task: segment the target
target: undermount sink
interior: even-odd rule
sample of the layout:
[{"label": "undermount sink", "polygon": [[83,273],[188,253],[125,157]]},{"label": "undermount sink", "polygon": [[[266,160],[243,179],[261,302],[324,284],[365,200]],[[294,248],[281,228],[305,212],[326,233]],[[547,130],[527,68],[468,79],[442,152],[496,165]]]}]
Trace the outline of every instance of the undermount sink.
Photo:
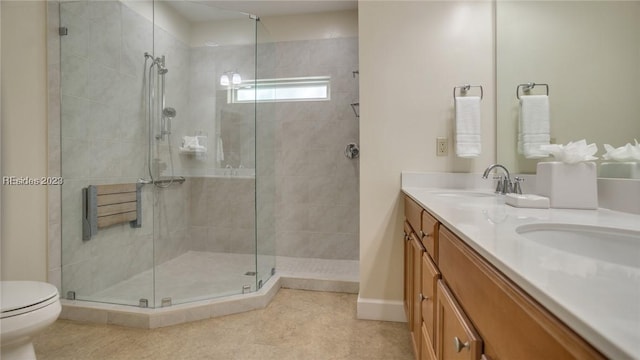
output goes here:
[{"label": "undermount sink", "polygon": [[456,198],[465,197],[481,198],[484,197],[495,197],[495,193],[477,191],[459,190],[448,190],[444,191],[433,192],[436,196],[447,197],[458,197]]},{"label": "undermount sink", "polygon": [[640,231],[588,225],[544,223],[522,225],[516,228],[516,232],[527,239],[549,248],[598,260],[636,268],[640,268]]}]

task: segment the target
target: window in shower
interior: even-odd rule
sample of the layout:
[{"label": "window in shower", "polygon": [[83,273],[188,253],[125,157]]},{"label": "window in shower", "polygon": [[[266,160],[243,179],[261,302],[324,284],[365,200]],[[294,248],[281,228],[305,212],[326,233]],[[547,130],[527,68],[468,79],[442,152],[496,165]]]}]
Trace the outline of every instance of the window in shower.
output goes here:
[{"label": "window in shower", "polygon": [[230,94],[229,100],[233,103],[268,102],[291,101],[319,101],[330,100],[330,77],[308,77],[277,79],[268,79],[250,80],[238,87],[229,90]]}]

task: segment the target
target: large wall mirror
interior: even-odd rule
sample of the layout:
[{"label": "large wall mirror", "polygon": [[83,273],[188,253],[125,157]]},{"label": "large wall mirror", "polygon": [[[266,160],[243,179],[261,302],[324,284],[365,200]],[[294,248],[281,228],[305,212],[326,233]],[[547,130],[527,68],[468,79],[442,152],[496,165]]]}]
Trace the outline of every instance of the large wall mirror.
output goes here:
[{"label": "large wall mirror", "polygon": [[[497,161],[516,173],[535,173],[537,160],[526,159],[516,151],[519,103],[516,97],[516,85],[531,82],[548,84],[552,141],[561,144],[582,139],[598,144],[598,157],[605,152],[603,144],[619,147],[640,138],[640,1],[496,1],[497,125]],[[530,94],[543,94],[546,90],[541,86],[533,89]]]}]

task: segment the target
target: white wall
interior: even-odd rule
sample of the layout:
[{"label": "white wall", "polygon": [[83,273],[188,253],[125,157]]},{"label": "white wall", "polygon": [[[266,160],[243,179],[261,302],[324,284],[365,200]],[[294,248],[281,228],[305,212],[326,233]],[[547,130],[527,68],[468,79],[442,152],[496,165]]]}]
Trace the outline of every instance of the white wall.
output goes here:
[{"label": "white wall", "polygon": [[191,36],[191,25],[188,20],[181,16],[172,8],[162,1],[156,1],[155,3],[151,0],[119,0],[124,4],[159,27],[163,29],[184,43],[188,44]]},{"label": "white wall", "polygon": [[261,17],[261,20],[270,33],[274,41],[282,42],[287,41],[324,39],[338,38],[358,37],[358,10],[349,10],[347,11],[342,11],[318,13],[282,16]]},{"label": "white wall", "polygon": [[[276,42],[355,37],[359,36],[357,23],[358,15],[356,10],[331,12],[281,16],[261,17],[260,20],[269,33],[268,42]],[[229,20],[212,22],[194,23],[192,29],[191,46],[196,47],[204,46],[208,43],[214,43],[220,45],[231,45],[250,44],[255,41],[255,35],[252,27],[247,27],[247,20]],[[264,41],[265,37],[258,41]]]},{"label": "white wall", "polygon": [[[46,3],[42,1],[1,1],[2,61],[2,176],[26,176],[37,178],[47,175],[47,117],[46,18]],[[46,280],[47,274],[47,186],[2,186],[2,279],[7,280]]]},{"label": "white wall", "polygon": [[[551,135],[559,145],[585,138],[589,143],[596,142],[600,150],[599,155],[604,153],[603,143],[619,147],[631,142],[640,136],[638,85],[640,81],[640,1],[500,1],[497,6],[497,42],[498,88],[497,103],[499,161],[514,172],[535,173],[537,160],[528,160],[516,152],[519,103],[515,95],[517,84],[532,82],[549,84]],[[534,88],[533,94],[544,94],[544,87]]]},{"label": "white wall", "polygon": [[[359,317],[389,320],[402,318],[402,261],[403,202],[400,192],[400,171],[479,172],[495,159],[493,36],[493,6],[491,2],[425,2],[359,1],[360,112],[361,169],[360,174],[360,284]],[[452,145],[446,157],[435,157],[435,140],[439,135],[453,139],[453,87],[465,83],[483,85],[482,122],[483,154],[473,161],[454,158]],[[374,305],[380,311],[364,312],[365,305]]]}]

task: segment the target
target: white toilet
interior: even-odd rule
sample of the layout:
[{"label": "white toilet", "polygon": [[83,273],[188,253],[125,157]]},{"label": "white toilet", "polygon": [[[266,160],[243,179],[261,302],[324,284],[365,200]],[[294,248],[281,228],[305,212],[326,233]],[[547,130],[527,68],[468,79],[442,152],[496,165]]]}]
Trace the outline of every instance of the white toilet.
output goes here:
[{"label": "white toilet", "polygon": [[21,359],[27,360],[36,359],[32,341],[32,337],[53,323],[62,311],[58,292],[56,287],[48,283],[31,281],[0,281],[0,303],[1,313],[0,322],[1,360],[8,360]]}]

